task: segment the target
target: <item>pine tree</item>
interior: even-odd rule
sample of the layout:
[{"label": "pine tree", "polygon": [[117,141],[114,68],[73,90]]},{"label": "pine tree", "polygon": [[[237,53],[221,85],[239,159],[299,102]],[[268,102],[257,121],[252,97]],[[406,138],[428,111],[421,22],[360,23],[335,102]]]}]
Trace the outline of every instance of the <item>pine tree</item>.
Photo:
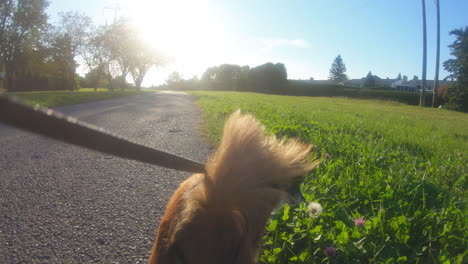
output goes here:
[{"label": "pine tree", "polygon": [[348,80],[346,73],[345,75],[346,69],[346,67],[342,60],[341,55],[338,55],[334,60],[330,69],[330,73],[329,80],[332,80],[340,82]]},{"label": "pine tree", "polygon": [[449,47],[451,54],[454,58],[448,60],[443,63],[444,69],[451,74],[447,77],[456,80],[453,84],[447,87],[443,96],[445,102],[444,106],[445,108],[459,111],[468,112],[468,26],[464,26],[466,27],[450,31],[450,35],[455,35],[456,39]]}]

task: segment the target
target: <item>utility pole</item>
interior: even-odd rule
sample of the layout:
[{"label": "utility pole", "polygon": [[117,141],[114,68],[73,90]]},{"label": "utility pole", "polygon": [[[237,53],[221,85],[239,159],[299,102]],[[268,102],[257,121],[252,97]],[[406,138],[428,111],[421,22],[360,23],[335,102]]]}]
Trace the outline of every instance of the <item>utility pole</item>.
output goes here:
[{"label": "utility pole", "polygon": [[427,49],[426,25],[426,19],[425,4],[425,0],[422,0],[422,5],[423,25],[423,56],[422,75],[421,88],[419,106],[424,108],[425,104],[425,87],[426,79]]},{"label": "utility pole", "polygon": [[437,103],[438,98],[439,78],[439,74],[440,54],[440,2],[439,0],[435,0],[436,7],[437,25],[437,33],[436,39],[437,37],[436,46],[436,63],[435,74],[433,91],[432,106],[433,107],[437,107],[438,101]]},{"label": "utility pole", "polygon": [[[117,2],[114,3],[114,4],[107,6],[103,8],[103,11],[107,9],[114,10],[114,13],[113,24],[116,24],[117,17],[117,13],[120,8]],[[106,26],[107,24],[107,18],[106,20]]]}]

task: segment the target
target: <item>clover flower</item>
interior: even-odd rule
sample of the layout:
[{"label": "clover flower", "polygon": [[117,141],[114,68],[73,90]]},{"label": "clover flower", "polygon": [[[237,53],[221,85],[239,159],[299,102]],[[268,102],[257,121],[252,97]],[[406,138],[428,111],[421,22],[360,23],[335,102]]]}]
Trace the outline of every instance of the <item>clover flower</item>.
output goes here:
[{"label": "clover flower", "polygon": [[328,247],[324,250],[324,254],[329,258],[333,257],[334,255],[335,257],[336,252],[336,248],[333,247],[333,246],[329,246],[331,247]]},{"label": "clover flower", "polygon": [[332,156],[328,153],[325,154],[325,159],[328,159]]},{"label": "clover flower", "polygon": [[362,217],[360,217],[354,220],[355,226],[359,226],[359,227],[364,225],[365,223],[365,219]]},{"label": "clover flower", "polygon": [[322,212],[322,207],[319,203],[313,202],[312,202],[307,206],[309,215],[312,218],[318,217]]}]

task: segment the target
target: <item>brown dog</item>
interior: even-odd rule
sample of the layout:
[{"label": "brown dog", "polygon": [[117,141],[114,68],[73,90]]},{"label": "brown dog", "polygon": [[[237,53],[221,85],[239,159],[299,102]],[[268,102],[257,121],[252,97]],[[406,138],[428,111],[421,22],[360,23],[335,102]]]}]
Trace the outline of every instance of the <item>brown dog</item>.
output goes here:
[{"label": "brown dog", "polygon": [[198,263],[202,264],[255,263],[257,252],[266,223],[271,213],[281,200],[288,197],[290,191],[297,189],[305,173],[316,167],[317,162],[309,162],[307,158],[312,147],[301,143],[296,140],[279,140],[272,136],[265,136],[264,128],[250,115],[242,115],[237,110],[227,121],[224,128],[224,135],[220,146],[208,162],[206,174],[195,174],[181,184],[170,200],[160,224],[156,240],[149,260],[149,264],[159,264],[174,263],[187,264]]}]

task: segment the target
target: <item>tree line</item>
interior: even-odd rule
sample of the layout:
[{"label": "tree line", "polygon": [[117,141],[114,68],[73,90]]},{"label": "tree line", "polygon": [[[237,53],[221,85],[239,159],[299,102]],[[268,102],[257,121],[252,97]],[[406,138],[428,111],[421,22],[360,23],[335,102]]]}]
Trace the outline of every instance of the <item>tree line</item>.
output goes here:
[{"label": "tree line", "polygon": [[288,83],[286,67],[281,63],[273,63],[269,62],[252,68],[248,66],[242,66],[231,64],[223,64],[218,66],[210,67],[204,72],[200,80],[193,78],[189,80],[185,80],[176,72],[172,73],[167,80],[167,89],[195,90],[215,90],[238,91],[246,91],[276,94],[284,94]]},{"label": "tree line", "polygon": [[[105,87],[111,90],[129,88],[128,78],[132,80],[136,89],[140,89],[145,76],[151,67],[165,64],[164,56],[145,43],[130,22],[123,18],[117,19],[114,24],[96,26],[88,16],[74,11],[59,14],[57,23],[51,23],[45,11],[49,4],[48,0],[0,0],[0,71],[4,76],[6,89],[12,91],[53,90],[74,90],[80,87],[80,80],[84,86],[93,88]],[[84,78],[80,78],[76,71],[80,64],[89,71]]]}]

